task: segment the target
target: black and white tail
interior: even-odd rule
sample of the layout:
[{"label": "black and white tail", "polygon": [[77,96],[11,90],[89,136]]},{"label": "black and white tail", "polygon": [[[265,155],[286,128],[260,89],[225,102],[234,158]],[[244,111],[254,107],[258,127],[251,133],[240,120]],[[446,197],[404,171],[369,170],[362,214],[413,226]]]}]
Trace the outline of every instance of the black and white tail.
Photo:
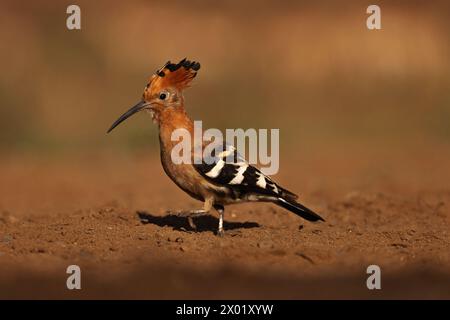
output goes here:
[{"label": "black and white tail", "polygon": [[296,201],[292,199],[288,199],[278,198],[278,201],[274,202],[278,205],[292,212],[309,221],[315,222],[321,220],[321,221],[325,221],[324,219],[314,212]]}]

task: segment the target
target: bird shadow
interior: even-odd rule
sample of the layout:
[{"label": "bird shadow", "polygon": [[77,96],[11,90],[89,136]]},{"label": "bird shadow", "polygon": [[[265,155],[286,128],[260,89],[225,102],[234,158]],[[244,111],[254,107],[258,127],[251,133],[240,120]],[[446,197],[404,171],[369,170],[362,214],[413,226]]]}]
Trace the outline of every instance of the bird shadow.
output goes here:
[{"label": "bird shadow", "polygon": [[[171,227],[175,230],[181,231],[202,232],[213,231],[211,232],[217,233],[219,219],[210,215],[205,215],[197,217],[193,217],[192,219],[196,227],[195,229],[190,226],[187,217],[181,217],[176,215],[170,214],[163,216],[157,216],[145,211],[136,211],[137,214],[142,224],[153,224],[162,227],[167,226]],[[252,222],[230,222],[224,221],[223,225],[225,230],[246,229],[261,227],[258,223]]]}]

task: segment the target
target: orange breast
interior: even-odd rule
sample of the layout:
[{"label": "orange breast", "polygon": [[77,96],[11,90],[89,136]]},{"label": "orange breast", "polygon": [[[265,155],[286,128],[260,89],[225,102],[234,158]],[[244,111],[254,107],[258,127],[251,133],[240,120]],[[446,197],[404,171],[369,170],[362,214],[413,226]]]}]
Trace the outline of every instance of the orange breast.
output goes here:
[{"label": "orange breast", "polygon": [[194,139],[193,134],[193,123],[184,112],[167,110],[162,116],[159,126],[159,133],[161,153],[161,160],[164,170],[174,183],[183,190],[194,198],[203,201],[207,198],[212,197],[216,199],[220,198],[228,191],[227,188],[217,186],[209,182],[198,173],[192,164],[175,164],[171,157],[173,148],[180,142],[171,140],[172,132],[177,129],[186,129],[190,135],[192,144],[191,153],[194,149],[193,143]]}]

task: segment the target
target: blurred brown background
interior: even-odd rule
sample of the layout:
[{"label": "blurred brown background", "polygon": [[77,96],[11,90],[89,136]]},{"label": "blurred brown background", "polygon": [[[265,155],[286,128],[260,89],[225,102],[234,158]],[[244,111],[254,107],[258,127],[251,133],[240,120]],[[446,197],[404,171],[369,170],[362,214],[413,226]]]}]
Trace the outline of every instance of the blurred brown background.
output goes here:
[{"label": "blurred brown background", "polygon": [[186,57],[200,61],[203,66],[193,88],[187,92],[188,107],[194,119],[203,119],[208,127],[231,128],[281,128],[281,147],[284,154],[293,146],[307,150],[313,146],[340,148],[352,143],[365,148],[390,145],[419,145],[438,144],[447,149],[450,141],[450,5],[444,1],[379,1],[382,12],[382,31],[370,31],[365,27],[368,3],[359,1],[323,1],[313,4],[303,1],[219,1],[213,5],[203,1],[176,2],[152,1],[113,2],[107,1],[77,1],[82,13],[82,31],[68,31],[65,26],[67,2],[45,1],[30,3],[23,1],[3,1],[0,16],[0,35],[3,45],[1,52],[0,99],[1,153],[26,152],[43,154],[74,153],[115,148],[115,152],[132,148],[142,149],[157,144],[156,131],[148,117],[141,115],[125,124],[114,134],[107,136],[104,132],[115,118],[139,99],[148,76],[169,59],[173,61]]},{"label": "blurred brown background", "polygon": [[[382,30],[371,31],[366,28],[366,8],[372,1],[180,1],[75,1],[81,8],[81,31],[66,29],[66,7],[74,2],[54,1],[2,1],[0,8],[0,219],[0,289],[0,297],[232,298],[448,298],[450,255],[449,211],[450,195],[450,3],[446,1],[380,1]],[[185,57],[203,64],[192,88],[186,92],[187,108],[193,119],[204,119],[204,127],[233,128],[280,128],[280,172],[275,178],[281,185],[300,194],[300,200],[326,218],[326,224],[309,224],[281,209],[268,205],[250,204],[227,208],[225,228],[234,234],[219,240],[214,234],[218,223],[214,213],[199,220],[200,230],[189,230],[186,221],[166,216],[166,210],[198,208],[199,203],[189,198],[166,178],[159,163],[157,129],[146,114],[136,115],[107,136],[109,125],[140,98],[148,77],[168,60],[176,61]],[[67,292],[65,267],[70,264],[80,264],[87,279],[82,292]],[[368,291],[365,285],[367,265],[379,264],[387,276],[381,292]],[[137,212],[144,212],[148,219],[141,220]]]}]

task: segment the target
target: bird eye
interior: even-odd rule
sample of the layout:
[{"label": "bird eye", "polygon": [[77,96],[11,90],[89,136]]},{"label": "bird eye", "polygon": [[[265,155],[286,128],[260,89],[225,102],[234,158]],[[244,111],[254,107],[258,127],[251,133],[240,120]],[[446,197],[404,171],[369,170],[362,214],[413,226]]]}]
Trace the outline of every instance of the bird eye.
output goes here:
[{"label": "bird eye", "polygon": [[161,100],[165,100],[167,98],[168,94],[164,92],[162,92],[161,94],[160,92],[159,99]]}]

